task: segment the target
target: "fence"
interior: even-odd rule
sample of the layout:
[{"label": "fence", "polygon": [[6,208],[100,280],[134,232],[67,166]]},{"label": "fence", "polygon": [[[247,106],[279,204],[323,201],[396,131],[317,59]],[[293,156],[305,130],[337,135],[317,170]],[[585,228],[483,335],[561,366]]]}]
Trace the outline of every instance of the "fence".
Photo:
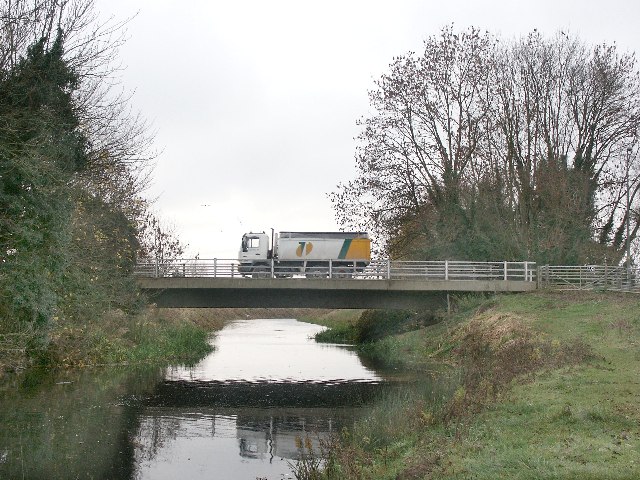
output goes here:
[{"label": "fence", "polygon": [[178,259],[164,262],[141,261],[136,265],[135,275],[147,277],[194,277],[239,278],[245,277],[260,278],[291,278],[296,277],[342,279],[411,280],[441,280],[464,281],[478,280],[499,281],[520,281],[537,282],[535,262],[478,262],[456,261],[429,261],[351,260],[351,266],[344,266],[344,262],[330,260],[316,261],[312,264],[282,265],[271,260],[254,267],[241,266],[237,260],[223,259]]},{"label": "fence", "polygon": [[567,266],[553,266],[545,265],[538,267],[538,277],[539,285],[544,288],[550,288],[576,290],[605,290],[640,293],[640,269],[634,268],[627,270],[626,267],[601,265]]}]

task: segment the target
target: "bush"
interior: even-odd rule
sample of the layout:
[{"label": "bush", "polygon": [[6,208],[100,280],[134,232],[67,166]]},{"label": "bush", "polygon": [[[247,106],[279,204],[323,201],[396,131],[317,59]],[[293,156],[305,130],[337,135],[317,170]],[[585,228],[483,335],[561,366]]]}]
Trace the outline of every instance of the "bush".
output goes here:
[{"label": "bush", "polygon": [[321,331],[315,335],[315,339],[317,342],[326,343],[353,344],[357,342],[358,331],[355,325],[349,324],[338,325],[338,326]]},{"label": "bush", "polygon": [[428,312],[423,312],[419,313],[405,310],[365,310],[356,323],[356,343],[371,343],[390,335],[411,331],[436,322],[437,318],[435,314]]}]

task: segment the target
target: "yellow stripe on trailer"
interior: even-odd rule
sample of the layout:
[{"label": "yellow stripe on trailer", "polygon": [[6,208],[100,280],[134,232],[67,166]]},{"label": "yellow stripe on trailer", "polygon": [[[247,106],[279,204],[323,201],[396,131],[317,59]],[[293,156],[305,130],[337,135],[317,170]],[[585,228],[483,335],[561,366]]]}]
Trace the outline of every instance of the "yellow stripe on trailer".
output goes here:
[{"label": "yellow stripe on trailer", "polygon": [[351,240],[351,242],[344,258],[354,260],[370,260],[371,256],[371,249],[370,247],[371,243],[370,239],[366,238],[356,238]]}]

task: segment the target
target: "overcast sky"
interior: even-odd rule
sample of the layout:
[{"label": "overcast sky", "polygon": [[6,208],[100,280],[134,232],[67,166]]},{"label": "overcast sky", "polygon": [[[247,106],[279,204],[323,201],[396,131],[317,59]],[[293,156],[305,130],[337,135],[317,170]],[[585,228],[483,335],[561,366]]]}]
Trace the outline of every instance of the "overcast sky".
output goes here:
[{"label": "overcast sky", "polygon": [[420,50],[425,37],[438,34],[442,27],[453,22],[457,30],[473,26],[510,39],[537,29],[550,36],[560,29],[577,34],[588,43],[615,42],[622,50],[640,52],[640,3],[636,0],[470,1],[348,1],[245,1],[96,0],[101,16],[121,19],[136,15],[128,27],[129,40],[119,53],[125,67],[121,80],[126,89],[136,91],[131,105],[152,123],[158,156],[149,197],[158,199],[154,207],[163,219],[174,225],[190,256],[197,254],[202,258],[236,258],[241,235],[247,231],[292,230],[338,230],[327,194],[339,183],[354,177],[356,121],[368,112],[367,92],[395,56]]}]

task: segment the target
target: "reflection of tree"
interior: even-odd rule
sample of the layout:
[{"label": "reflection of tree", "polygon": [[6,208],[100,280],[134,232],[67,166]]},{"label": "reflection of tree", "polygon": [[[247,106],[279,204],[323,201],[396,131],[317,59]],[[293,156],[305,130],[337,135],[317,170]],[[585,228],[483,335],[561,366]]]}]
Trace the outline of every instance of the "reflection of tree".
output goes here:
[{"label": "reflection of tree", "polygon": [[67,371],[55,376],[49,372],[45,373],[29,372],[22,377],[22,385],[4,388],[0,396],[0,478],[62,479],[77,478],[132,478],[134,448],[131,443],[131,431],[136,432],[137,410],[123,406],[122,394],[144,393],[157,382],[156,372],[144,372],[112,368],[108,370]]},{"label": "reflection of tree", "polygon": [[144,460],[148,461],[156,457],[160,448],[164,445],[162,429],[162,419],[158,417],[146,417],[140,423],[135,442],[136,450],[136,461]]},{"label": "reflection of tree", "polygon": [[183,424],[184,418],[180,418],[180,416],[168,415],[163,414],[161,409],[157,414],[147,415],[141,418],[138,430],[135,440],[137,462],[144,461],[150,461],[157,457],[159,453],[165,445],[181,437],[189,434],[188,427]]}]

